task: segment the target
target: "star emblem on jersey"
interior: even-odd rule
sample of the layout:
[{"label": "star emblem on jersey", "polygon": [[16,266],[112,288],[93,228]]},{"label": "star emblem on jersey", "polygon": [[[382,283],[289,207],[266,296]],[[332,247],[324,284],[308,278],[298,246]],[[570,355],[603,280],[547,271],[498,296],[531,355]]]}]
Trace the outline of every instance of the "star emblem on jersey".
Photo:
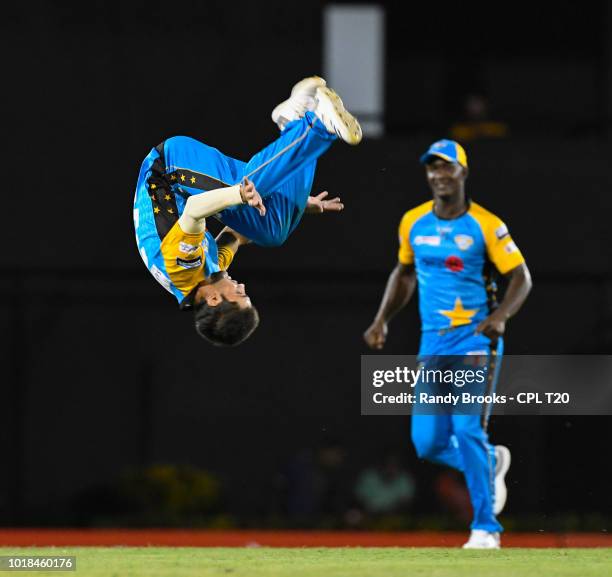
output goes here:
[{"label": "star emblem on jersey", "polygon": [[465,309],[461,300],[460,297],[456,297],[453,310],[438,310],[439,313],[449,318],[451,327],[455,327],[470,324],[472,319],[479,309]]}]

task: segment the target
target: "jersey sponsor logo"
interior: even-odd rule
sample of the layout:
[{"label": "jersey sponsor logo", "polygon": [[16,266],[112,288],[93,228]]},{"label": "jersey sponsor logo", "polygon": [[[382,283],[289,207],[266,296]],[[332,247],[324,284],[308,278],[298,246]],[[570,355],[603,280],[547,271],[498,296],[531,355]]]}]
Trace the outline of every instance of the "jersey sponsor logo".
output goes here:
[{"label": "jersey sponsor logo", "polygon": [[151,265],[150,271],[156,280],[169,292],[173,294],[171,286],[172,286],[170,279],[155,265]]},{"label": "jersey sponsor logo", "polygon": [[415,245],[423,245],[436,246],[440,246],[441,242],[441,236],[429,236],[419,235],[415,237],[414,242]]},{"label": "jersey sponsor logo", "polygon": [[197,257],[196,259],[188,260],[177,257],[176,260],[176,264],[180,267],[186,269],[193,269],[198,268],[202,265],[202,261],[201,257]]},{"label": "jersey sponsor logo", "polygon": [[518,252],[518,248],[516,244],[512,241],[510,241],[504,246],[504,250],[509,254],[513,253]]},{"label": "jersey sponsor logo", "polygon": [[496,237],[500,240],[507,236],[508,236],[509,232],[506,225],[502,223],[502,225],[498,227],[495,231],[495,233]]},{"label": "jersey sponsor logo", "polygon": [[474,240],[472,236],[461,234],[459,234],[454,237],[455,242],[460,249],[464,251],[469,249],[474,243]]},{"label": "jersey sponsor logo", "polygon": [[179,248],[180,252],[187,254],[189,254],[193,253],[197,251],[199,247],[199,245],[193,245],[188,243],[182,242],[179,243]]},{"label": "jersey sponsor logo", "polygon": [[446,268],[453,272],[460,272],[464,269],[464,265],[463,261],[459,256],[451,255],[445,259],[445,264]]}]

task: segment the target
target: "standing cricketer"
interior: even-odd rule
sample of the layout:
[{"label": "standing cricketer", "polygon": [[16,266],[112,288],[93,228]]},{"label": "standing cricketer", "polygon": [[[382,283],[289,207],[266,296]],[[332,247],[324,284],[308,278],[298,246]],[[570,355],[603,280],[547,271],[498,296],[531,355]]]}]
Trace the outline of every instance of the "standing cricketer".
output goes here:
[{"label": "standing cricketer", "polygon": [[[299,82],[293,87],[290,97],[273,109],[272,118],[282,132],[277,139],[246,162],[234,159],[199,141],[183,136],[169,138],[151,150],[141,165],[134,203],[134,220],[138,250],[146,266],[157,281],[178,299],[181,309],[194,309],[196,332],[213,344],[231,346],[243,341],[257,328],[259,316],[242,285],[231,279],[226,272],[240,246],[249,242],[268,247],[281,245],[298,225],[306,209],[316,213],[343,209],[339,199],[325,199],[326,192],[311,198],[310,193],[317,161],[338,137],[352,145],[359,144],[362,135],[359,123],[344,107],[338,95],[320,77],[310,77]],[[227,226],[216,239],[206,229],[206,217],[214,216]]]},{"label": "standing cricketer", "polygon": [[[496,216],[471,200],[464,189],[469,167],[465,150],[455,141],[441,140],[434,143],[420,159],[425,168],[427,181],[434,199],[406,212],[400,223],[398,263],[390,276],[376,317],[363,336],[372,349],[382,349],[386,340],[388,322],[409,302],[418,284],[422,333],[419,356],[427,369],[428,362],[435,363],[444,355],[485,355],[488,366],[487,380],[488,392],[494,392],[503,350],[503,337],[508,319],[520,309],[533,285],[523,256],[511,237],[505,224]],[[496,518],[506,503],[507,491],[504,479],[510,465],[510,452],[506,447],[490,445],[486,430],[489,407],[483,407],[483,414],[459,415],[412,414],[412,439],[419,457],[456,468],[464,473],[474,513],[470,537],[463,548],[500,548],[501,526]],[[510,282],[502,302],[495,302],[494,268]]]}]

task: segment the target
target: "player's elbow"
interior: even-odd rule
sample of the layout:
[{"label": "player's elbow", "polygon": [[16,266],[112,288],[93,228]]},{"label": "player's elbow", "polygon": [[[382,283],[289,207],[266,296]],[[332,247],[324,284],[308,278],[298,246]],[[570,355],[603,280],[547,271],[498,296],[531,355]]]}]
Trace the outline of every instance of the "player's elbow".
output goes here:
[{"label": "player's elbow", "polygon": [[512,273],[513,278],[515,278],[522,288],[526,296],[531,290],[533,286],[533,281],[529,270],[526,264],[527,263],[523,263],[517,267]]}]

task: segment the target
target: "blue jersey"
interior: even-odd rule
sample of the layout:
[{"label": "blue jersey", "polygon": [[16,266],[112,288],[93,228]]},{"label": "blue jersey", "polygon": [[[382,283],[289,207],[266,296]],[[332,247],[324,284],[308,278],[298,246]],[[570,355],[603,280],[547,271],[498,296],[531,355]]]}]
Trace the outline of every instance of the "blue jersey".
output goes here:
[{"label": "blue jersey", "polygon": [[496,289],[489,270],[491,264],[503,275],[524,262],[524,258],[511,237],[505,224],[495,215],[473,202],[464,214],[454,219],[448,220],[438,218],[433,211],[433,201],[429,201],[407,212],[402,219],[399,228],[399,262],[406,265],[414,264],[418,283],[420,313],[423,331],[440,330],[481,322],[490,312],[492,298]]},{"label": "blue jersey", "polygon": [[[172,152],[172,147],[160,145],[152,150],[141,166],[134,203],[134,220],[137,246],[142,259],[154,278],[184,306],[192,305],[188,297],[203,280],[219,270],[225,270],[231,263],[234,255],[228,247],[219,248],[210,232],[189,235],[181,230],[178,220],[184,209],[186,198],[192,193],[224,185],[207,175],[188,170],[174,168],[166,169],[163,152]],[[178,184],[186,181],[191,185],[189,191]]]}]

